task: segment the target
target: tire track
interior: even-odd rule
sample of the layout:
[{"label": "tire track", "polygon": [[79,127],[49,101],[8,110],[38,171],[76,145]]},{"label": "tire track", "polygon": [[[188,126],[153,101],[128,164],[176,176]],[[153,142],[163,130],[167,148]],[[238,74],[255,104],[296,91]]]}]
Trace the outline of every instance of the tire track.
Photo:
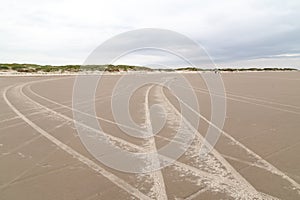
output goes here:
[{"label": "tire track", "polygon": [[[236,95],[232,95],[232,94],[227,95],[229,93],[226,93],[226,100],[227,99],[234,101],[250,104],[265,107],[271,109],[280,111],[284,112],[288,112],[294,114],[300,115],[300,112],[289,110],[272,106],[273,105],[277,105],[294,108],[299,109],[300,109],[300,107],[287,104],[285,104],[269,101],[262,100],[253,98]],[[214,93],[210,93],[208,90],[199,88],[192,87],[195,91],[207,94],[224,98],[224,96],[219,94]],[[247,99],[261,102],[269,104],[272,104],[270,105],[262,104],[249,101],[245,100],[241,100],[243,99]],[[179,87],[183,87],[183,86],[175,84],[173,84]],[[232,96],[238,97],[239,98],[229,97]],[[191,88],[186,88],[189,89]]]},{"label": "tire track", "polygon": [[[205,172],[201,170],[178,161],[174,161],[174,160],[164,156],[160,156],[160,159],[170,162],[171,161],[175,165],[181,168],[181,169],[190,171],[196,175],[200,177],[203,177],[213,181],[225,183],[227,185],[233,187],[240,187],[235,182],[227,178]],[[143,150],[145,149],[141,147],[131,143],[124,140],[102,132],[102,134],[106,134],[107,137],[114,141],[118,141],[120,143],[138,150]],[[58,115],[67,120],[74,120],[55,111],[51,111],[51,109],[47,108],[44,106],[36,102],[29,97],[23,93],[23,95],[33,102],[34,102],[41,107],[48,110],[49,112],[53,112],[56,115]],[[83,125],[84,127],[92,130],[99,133],[99,130],[93,130],[93,128],[91,128],[85,125]],[[34,95],[36,95],[47,101],[47,100],[48,99],[37,94]],[[60,104],[51,100],[48,100],[55,104],[60,105]],[[68,107],[71,111],[73,109],[69,107]],[[175,109],[177,108],[173,108],[173,104],[171,108]],[[110,122],[113,123],[118,124],[114,122]],[[180,114],[179,112],[179,116],[181,116]],[[98,117],[95,118],[99,119]],[[176,111],[178,111],[177,110],[173,110]]]},{"label": "tire track", "polygon": [[[15,184],[21,180],[22,180],[21,178],[33,169],[38,165],[45,161],[52,155],[59,150],[57,149],[59,148],[54,148],[54,150],[50,151],[48,154],[38,161],[32,166],[23,171],[11,180],[4,184],[0,186],[0,190],[2,191],[10,186],[14,185]],[[42,135],[39,136],[42,137]]]},{"label": "tire track", "polygon": [[300,184],[288,176],[280,170],[264,159],[247,147],[234,138],[229,134],[221,129],[210,121],[205,117],[196,111],[184,102],[179,99],[178,100],[190,110],[211,126],[216,129],[226,137],[232,141],[236,145],[240,147],[245,150],[246,150],[247,153],[255,158],[264,166],[266,170],[281,177],[291,183],[297,190],[300,195]]},{"label": "tire track", "polygon": [[[235,178],[235,179],[243,185],[243,189],[244,188],[252,194],[257,197],[261,197],[260,195],[252,185],[240,174],[226,161],[218,151],[213,148],[211,148],[212,150],[211,152],[222,164]],[[193,127],[188,121],[178,110],[168,99],[165,95],[164,90],[163,92],[163,87],[161,87],[161,93],[166,102],[171,106],[172,106],[175,111],[181,116],[184,121],[190,128],[192,130],[197,133],[199,133],[196,135],[198,135],[203,143],[205,140],[198,130]],[[182,102],[178,97],[177,99],[181,102]],[[206,144],[209,145],[211,144]]]},{"label": "tire track", "polygon": [[[156,198],[160,200],[166,200],[168,199],[166,191],[166,187],[164,181],[163,175],[161,170],[156,170],[151,173],[153,178],[154,184],[154,186],[153,187],[156,194]],[[149,93],[151,89],[152,89],[154,85],[152,85],[147,89],[145,97],[145,122],[147,129],[148,133],[153,135],[155,133],[153,133],[151,121],[149,109]],[[146,138],[149,140],[147,141],[149,148],[150,152],[153,153],[153,152],[157,153],[157,149],[155,139],[155,137]],[[152,163],[155,163],[155,168],[158,164],[159,166],[159,159],[158,157],[154,157],[152,161]]]},{"label": "tire track", "polygon": [[44,136],[46,138],[66,152],[81,162],[87,165],[88,167],[101,174],[113,183],[124,190],[130,194],[135,196],[136,197],[141,199],[145,199],[149,200],[150,198],[144,194],[142,193],[137,189],[133,187],[126,182],[115,175],[107,171],[103,168],[101,167],[93,161],[86,157],[82,155],[73,149],[51,135],[31,121],[14,107],[7,98],[7,94],[6,96],[7,90],[11,87],[6,87],[3,93],[3,97],[8,106],[21,118],[26,122],[34,129]]}]

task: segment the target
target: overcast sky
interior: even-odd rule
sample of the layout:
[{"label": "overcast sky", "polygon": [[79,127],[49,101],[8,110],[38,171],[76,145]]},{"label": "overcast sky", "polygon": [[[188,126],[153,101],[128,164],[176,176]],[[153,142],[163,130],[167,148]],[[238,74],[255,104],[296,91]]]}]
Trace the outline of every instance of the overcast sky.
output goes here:
[{"label": "overcast sky", "polygon": [[[160,28],[172,30],[183,34],[201,44],[208,52],[218,66],[232,66],[251,67],[255,66],[300,67],[300,0],[274,1],[255,0],[241,1],[163,0],[159,1],[149,0],[128,0],[124,1],[108,0],[87,0],[83,1],[69,0],[51,0],[46,1],[36,0],[17,1],[13,0],[6,1],[0,0],[0,19],[1,23],[0,30],[0,63],[9,63],[13,62],[22,63],[52,64],[56,65],[65,64],[82,64],[91,52],[103,42],[114,36],[123,32],[141,28]],[[140,64],[139,60],[129,59],[132,64]],[[153,59],[153,63],[159,62]]]}]

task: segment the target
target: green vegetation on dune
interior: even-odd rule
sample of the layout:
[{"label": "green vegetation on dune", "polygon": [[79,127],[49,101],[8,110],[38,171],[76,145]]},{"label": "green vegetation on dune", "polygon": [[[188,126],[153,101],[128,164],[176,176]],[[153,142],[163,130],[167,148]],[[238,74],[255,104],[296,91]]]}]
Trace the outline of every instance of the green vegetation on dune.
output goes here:
[{"label": "green vegetation on dune", "polygon": [[0,72],[11,71],[33,73],[51,73],[49,72],[56,73],[73,72],[96,71],[121,72],[122,71],[163,71],[167,72],[178,71],[217,71],[231,72],[254,71],[292,71],[298,69],[290,68],[269,68],[271,67],[265,68],[230,68],[208,69],[204,69],[192,67],[179,68],[175,69],[153,69],[146,67],[142,66],[120,65],[83,65],[85,66],[79,65],[68,65],[56,66],[48,65],[26,64],[21,64],[14,63],[10,64],[0,64]]},{"label": "green vegetation on dune", "polygon": [[145,67],[140,66],[120,65],[83,65],[85,66],[79,65],[70,65],[56,66],[46,65],[26,64],[18,64],[14,63],[12,64],[0,64],[0,71],[6,71],[11,70],[19,72],[27,72],[31,73],[38,72],[70,72],[91,71],[107,71],[111,72],[130,71],[152,71],[152,69]]},{"label": "green vegetation on dune", "polygon": [[151,71],[153,70],[147,67],[138,66],[122,65],[108,65],[106,66],[105,67],[105,71],[113,72],[124,71]]},{"label": "green vegetation on dune", "polygon": [[175,70],[180,71],[202,71],[202,69],[193,67],[187,67],[185,68],[178,68]]},{"label": "green vegetation on dune", "polygon": [[273,67],[275,68],[270,67],[262,68],[257,68],[251,67],[253,68],[228,68],[218,69],[218,71],[227,71],[231,72],[234,71],[238,72],[249,71],[294,71],[298,69],[290,68],[281,68]]},{"label": "green vegetation on dune", "polygon": [[6,66],[0,66],[0,70],[9,70],[10,68]]},{"label": "green vegetation on dune", "polygon": [[239,72],[244,71],[293,71],[298,69],[290,68],[273,68],[269,67],[267,68],[227,68],[217,69],[220,71],[238,71],[236,72],[241,71]]},{"label": "green vegetation on dune", "polygon": [[269,68],[271,67],[265,68],[226,68],[210,69],[206,69],[191,67],[188,67],[184,68],[178,68],[175,70],[180,71],[218,71],[223,72],[221,71],[228,72],[234,72],[251,71],[295,71],[298,69],[292,68]]}]

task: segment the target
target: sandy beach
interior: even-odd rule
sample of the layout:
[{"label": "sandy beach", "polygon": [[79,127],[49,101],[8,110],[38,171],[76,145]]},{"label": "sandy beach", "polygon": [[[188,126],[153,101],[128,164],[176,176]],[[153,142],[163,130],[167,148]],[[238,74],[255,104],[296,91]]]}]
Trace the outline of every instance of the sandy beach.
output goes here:
[{"label": "sandy beach", "polygon": [[[300,72],[293,72],[221,73],[226,95],[226,113],[224,127],[219,128],[221,135],[212,151],[204,157],[199,157],[199,150],[209,126],[215,126],[211,120],[211,97],[219,94],[210,94],[206,84],[197,73],[156,73],[140,74],[136,73],[118,74],[106,74],[101,80],[95,94],[95,102],[96,118],[103,129],[104,135],[119,148],[135,152],[144,151],[157,151],[172,141],[179,126],[188,134],[194,132],[195,137],[183,155],[168,166],[150,173],[125,173],[108,167],[95,158],[86,148],[78,136],[74,120],[72,102],[73,88],[76,75],[20,76],[0,76],[0,104],[1,108],[0,119],[0,199],[64,199],[68,200],[75,199],[89,200],[104,199],[280,199],[291,200],[300,198],[300,144]],[[180,74],[190,83],[199,103],[199,125],[195,128],[189,123],[189,119],[181,114],[178,100],[168,89],[156,84],[149,84],[137,89],[130,98],[129,110],[133,121],[140,126],[146,126],[150,123],[158,123],[162,120],[150,119],[149,110],[152,104],[160,105],[166,113],[164,126],[153,137],[146,139],[135,138],[125,133],[115,119],[111,105],[115,85],[124,76],[129,76],[132,81],[142,76],[155,76],[162,80],[172,79],[175,74]],[[90,125],[77,123],[93,132]],[[184,87],[173,80],[174,87]],[[164,155],[162,159],[168,160],[168,156]],[[183,124],[179,123],[183,118]]]}]

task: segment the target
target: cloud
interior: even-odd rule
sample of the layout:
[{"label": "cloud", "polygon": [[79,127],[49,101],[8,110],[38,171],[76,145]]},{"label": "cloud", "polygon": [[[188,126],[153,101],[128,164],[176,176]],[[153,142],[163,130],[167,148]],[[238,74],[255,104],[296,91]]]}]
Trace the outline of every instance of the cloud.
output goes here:
[{"label": "cloud", "polygon": [[[117,34],[134,29],[151,27],[169,29],[184,34],[202,45],[209,53],[218,66],[224,66],[233,65],[286,66],[300,67],[300,60],[298,56],[289,57],[284,55],[295,55],[300,53],[300,12],[300,2],[296,0],[281,1],[277,0],[269,1],[258,0],[238,1],[230,1],[168,0],[161,1],[139,0],[119,1],[113,0],[109,1],[89,0],[84,1],[72,0],[62,0],[46,1],[29,0],[25,1],[1,1],[0,16],[1,23],[0,32],[0,62],[25,62],[45,64],[81,64],[94,49],[103,42]],[[141,62],[133,59],[127,59],[133,64]]]}]

